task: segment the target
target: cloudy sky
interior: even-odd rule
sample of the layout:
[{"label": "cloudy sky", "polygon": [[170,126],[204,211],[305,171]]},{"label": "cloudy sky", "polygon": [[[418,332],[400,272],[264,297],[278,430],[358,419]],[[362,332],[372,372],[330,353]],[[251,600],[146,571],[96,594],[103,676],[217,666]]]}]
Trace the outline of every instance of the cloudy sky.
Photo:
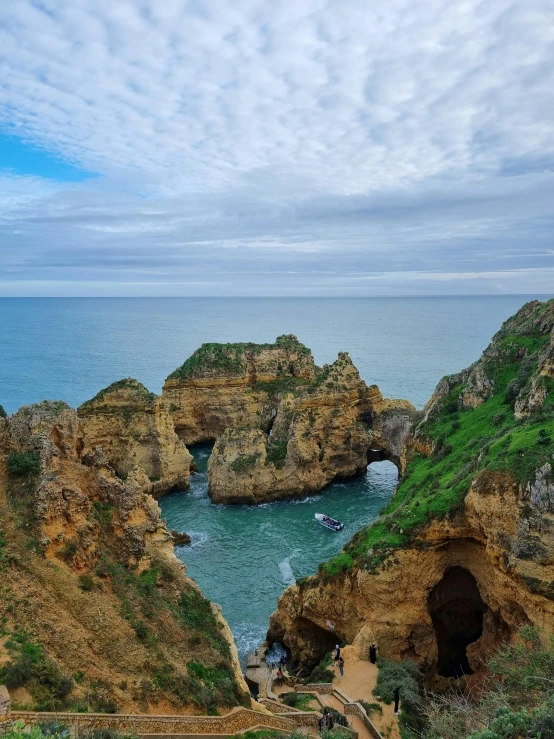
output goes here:
[{"label": "cloudy sky", "polygon": [[0,295],[396,295],[554,292],[554,5],[549,0],[118,0],[0,0]]}]

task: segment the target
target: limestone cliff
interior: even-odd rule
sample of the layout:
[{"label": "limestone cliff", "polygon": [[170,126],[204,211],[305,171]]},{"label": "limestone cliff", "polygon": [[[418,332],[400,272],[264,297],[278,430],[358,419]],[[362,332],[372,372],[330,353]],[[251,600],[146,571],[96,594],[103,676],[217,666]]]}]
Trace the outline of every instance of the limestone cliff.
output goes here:
[{"label": "limestone cliff", "polygon": [[375,639],[383,656],[415,659],[423,665],[428,675],[439,681],[476,671],[501,639],[511,638],[520,624],[531,623],[550,635],[554,633],[554,387],[553,375],[554,301],[532,301],[502,326],[479,361],[463,373],[441,380],[406,451],[406,471],[392,500],[373,525],[357,533],[339,556],[321,566],[319,573],[286,590],[271,620],[268,639],[284,641],[292,650],[295,661],[309,666],[338,640],[353,642],[363,651]]},{"label": "limestone cliff", "polygon": [[407,439],[416,413],[414,407],[406,401],[385,400],[376,386],[367,387],[346,353],[341,353],[335,363],[316,370],[314,378],[308,383],[283,389],[276,398],[276,413],[269,434],[260,428],[230,428],[217,439],[208,467],[210,494],[214,502],[237,503],[252,503],[303,496],[322,489],[337,477],[351,477],[364,471],[372,459],[392,459],[402,470]]},{"label": "limestone cliff", "polygon": [[162,398],[169,409],[178,435],[187,444],[203,441],[213,441],[229,428],[248,427],[267,429],[276,412],[276,396],[283,387],[296,387],[313,379],[315,368],[311,352],[293,336],[279,336],[274,344],[239,343],[235,344],[205,344],[168,377],[163,388]]},{"label": "limestone cliff", "polygon": [[82,420],[84,453],[88,453],[96,447],[101,447],[109,462],[119,476],[125,478],[134,467],[140,467],[147,475],[151,483],[151,492],[156,498],[175,488],[184,489],[188,487],[192,457],[176,434],[165,402],[134,379],[128,378],[112,384],[79,407],[77,413]]},{"label": "limestone cliff", "polygon": [[148,494],[151,484],[141,468],[131,468],[125,481],[116,475],[101,447],[88,450],[85,423],[66,403],[45,402],[24,408],[0,424],[0,618],[4,635],[0,640],[0,681],[8,683],[15,704],[50,709],[150,711],[156,713],[205,712],[249,702],[234,648],[220,614],[204,598],[173,553],[172,539],[162,520],[157,502]]}]

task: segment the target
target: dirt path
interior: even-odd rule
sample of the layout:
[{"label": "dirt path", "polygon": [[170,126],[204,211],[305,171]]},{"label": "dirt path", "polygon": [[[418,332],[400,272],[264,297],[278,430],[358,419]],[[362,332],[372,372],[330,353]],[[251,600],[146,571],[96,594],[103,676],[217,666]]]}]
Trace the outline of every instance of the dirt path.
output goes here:
[{"label": "dirt path", "polygon": [[[333,668],[336,676],[333,681],[333,685],[343,691],[354,701],[362,700],[372,703],[378,702],[372,693],[376,684],[378,673],[378,667],[365,660],[360,660],[353,647],[347,646],[342,649],[342,654],[345,661],[344,676],[340,676],[338,668]],[[394,714],[393,706],[381,703],[383,711],[381,715],[377,712],[372,713],[371,720],[379,731],[388,739],[400,739],[397,717]]]}]

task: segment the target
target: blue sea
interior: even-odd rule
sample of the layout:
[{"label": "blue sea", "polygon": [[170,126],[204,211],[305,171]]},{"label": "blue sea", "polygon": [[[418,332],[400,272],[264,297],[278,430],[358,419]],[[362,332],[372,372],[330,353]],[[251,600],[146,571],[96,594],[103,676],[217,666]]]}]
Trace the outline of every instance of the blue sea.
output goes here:
[{"label": "blue sea", "polygon": [[202,298],[128,298],[0,299],[0,402],[10,414],[22,405],[46,399],[63,399],[75,407],[118,378],[135,377],[158,394],[167,375],[204,342],[273,341],[279,334],[292,333],[312,349],[317,364],[333,362],[339,351],[348,351],[366,383],[377,383],[386,396],[407,398],[421,408],[442,376],[458,371],[476,360],[502,322],[533,296],[498,297],[370,298],[270,298],[266,299]]},{"label": "blue sea", "polygon": [[[160,393],[165,377],[204,342],[272,342],[279,334],[292,333],[312,349],[317,364],[333,362],[339,351],[348,351],[366,383],[377,383],[386,396],[406,398],[421,409],[442,376],[459,371],[477,359],[503,321],[532,297],[510,296],[501,297],[309,299],[0,299],[1,321],[0,371],[0,402],[10,414],[22,405],[46,399],[65,400],[75,407],[115,380],[129,376],[137,378],[151,390]],[[169,527],[190,533],[193,545],[176,548],[176,552],[208,597],[221,604],[242,657],[264,639],[269,617],[283,589],[296,579],[316,572],[318,563],[335,555],[358,528],[373,521],[393,493],[397,479],[397,469],[389,462],[371,463],[365,474],[351,481],[335,482],[320,494],[301,501],[266,504],[258,507],[213,505],[209,499],[206,470],[210,447],[191,448],[200,470],[191,477],[191,490],[173,493],[159,502]],[[314,512],[324,512],[346,523],[340,535],[322,528],[314,519]]]}]

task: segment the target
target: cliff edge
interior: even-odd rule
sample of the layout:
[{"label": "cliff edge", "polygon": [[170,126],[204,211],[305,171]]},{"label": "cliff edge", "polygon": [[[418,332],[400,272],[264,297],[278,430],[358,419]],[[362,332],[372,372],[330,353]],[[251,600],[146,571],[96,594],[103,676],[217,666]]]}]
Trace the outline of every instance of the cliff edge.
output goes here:
[{"label": "cliff edge", "polygon": [[174,555],[172,539],[161,518],[159,507],[150,494],[151,482],[141,467],[130,467],[124,480],[118,477],[101,447],[88,447],[86,424],[66,403],[47,401],[20,409],[16,414],[0,421],[0,680],[8,685],[16,706],[47,710],[53,709],[169,713],[212,712],[250,702],[233,643],[220,613],[203,596]]},{"label": "cliff edge", "polygon": [[405,472],[393,497],[374,524],[358,532],[338,556],[320,566],[319,573],[285,590],[271,621],[267,639],[284,641],[298,663],[309,667],[339,640],[351,641],[364,652],[371,641],[377,642],[381,655],[397,659],[412,658],[422,665],[428,676],[439,682],[477,671],[497,645],[513,636],[521,624],[531,624],[551,635],[554,629],[554,301],[528,303],[501,327],[479,361],[461,373],[442,379],[425,410],[425,415],[405,449]]}]

